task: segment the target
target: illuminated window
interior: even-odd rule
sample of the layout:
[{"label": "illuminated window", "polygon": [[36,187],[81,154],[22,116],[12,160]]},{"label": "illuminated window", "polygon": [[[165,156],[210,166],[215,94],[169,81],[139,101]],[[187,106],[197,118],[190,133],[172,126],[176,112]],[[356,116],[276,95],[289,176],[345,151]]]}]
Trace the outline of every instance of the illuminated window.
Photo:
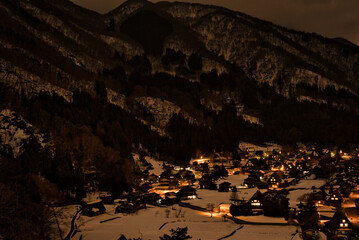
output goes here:
[{"label": "illuminated window", "polygon": [[254,206],[260,206],[261,205],[259,201],[260,200],[252,200],[251,205]]}]

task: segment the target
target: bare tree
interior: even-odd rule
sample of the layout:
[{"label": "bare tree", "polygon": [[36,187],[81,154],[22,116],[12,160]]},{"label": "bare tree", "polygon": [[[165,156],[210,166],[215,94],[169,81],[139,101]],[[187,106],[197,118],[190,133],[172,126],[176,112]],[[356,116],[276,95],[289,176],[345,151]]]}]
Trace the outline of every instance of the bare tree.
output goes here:
[{"label": "bare tree", "polygon": [[166,218],[169,218],[170,210],[171,209],[167,209],[165,210],[166,216]]},{"label": "bare tree", "polygon": [[175,217],[178,218],[179,218],[180,214],[181,214],[182,208],[180,208],[180,209],[175,211]]},{"label": "bare tree", "polygon": [[238,200],[239,199],[238,192],[232,192],[230,196],[230,200]]},{"label": "bare tree", "polygon": [[216,206],[212,203],[208,203],[207,206],[207,210],[211,213],[211,217],[212,217],[214,209],[214,206]]}]

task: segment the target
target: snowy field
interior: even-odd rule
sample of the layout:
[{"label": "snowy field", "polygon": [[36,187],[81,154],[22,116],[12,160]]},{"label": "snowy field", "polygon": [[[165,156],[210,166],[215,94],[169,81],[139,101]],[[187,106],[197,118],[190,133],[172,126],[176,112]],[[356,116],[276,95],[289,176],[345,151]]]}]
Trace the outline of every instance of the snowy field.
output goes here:
[{"label": "snowy field", "polygon": [[[55,218],[53,228],[55,229],[53,239],[57,239],[57,236],[59,236],[59,232],[60,230],[63,237],[67,235],[70,230],[71,222],[72,219],[80,207],[80,205],[67,205],[69,206],[59,207],[55,207],[51,208],[51,212]],[[56,224],[58,223],[59,225]]]},{"label": "snowy field", "polygon": [[282,217],[271,217],[260,215],[258,216],[238,216],[235,218],[245,221],[255,223],[276,223],[287,224],[287,221]]},{"label": "snowy field", "polygon": [[[114,214],[109,209],[108,213],[92,218],[82,216],[78,223],[80,232],[76,234],[74,239],[78,240],[82,237],[83,240],[114,240],[123,234],[128,238],[135,238],[142,237],[144,240],[157,239],[164,234],[169,233],[171,229],[179,227],[188,227],[188,234],[194,238],[191,239],[200,239],[204,240],[219,239],[236,231],[234,234],[226,239],[262,239],[271,240],[290,239],[292,234],[296,231],[296,226],[284,226],[240,225],[228,220],[224,222],[219,214],[215,215],[211,218],[209,214],[186,208],[182,208],[177,205],[173,207],[164,208],[160,207],[153,207],[140,211],[136,214],[127,215],[123,214]],[[170,210],[168,218],[166,216],[166,209]],[[117,219],[105,222],[101,222],[113,218]]]},{"label": "snowy field", "polygon": [[322,179],[312,180],[310,179],[306,180],[308,179],[303,179],[302,181],[301,179],[297,185],[295,185],[295,188],[306,188],[310,189],[312,186],[316,186],[314,187],[318,188],[322,186],[326,183],[326,180]]},{"label": "snowy field", "polygon": [[290,189],[297,188],[301,188],[303,189],[292,190],[290,191],[288,196],[290,204],[289,207],[297,208],[297,206],[300,202],[301,197],[306,194],[313,192],[312,187],[312,186],[316,186],[314,187],[318,188],[324,185],[326,181],[322,179],[317,179],[319,180],[300,180],[298,184],[294,186],[289,188]]},{"label": "snowy field", "polygon": [[[206,207],[208,203],[212,203],[216,206],[222,203],[231,203],[230,199],[232,194],[234,193],[230,192],[218,192],[217,190],[197,189],[197,193],[198,197],[199,198],[186,201],[187,202],[193,205],[201,207]],[[258,189],[256,188],[253,188],[249,189],[244,189],[237,192],[238,199],[240,199],[249,200]]]},{"label": "snowy field", "polygon": [[231,186],[238,186],[242,185],[245,179],[248,178],[248,174],[241,174],[237,175],[232,175],[227,177],[223,179],[221,179],[216,183],[219,184],[223,182],[229,182],[233,185]]},{"label": "snowy field", "polygon": [[[162,166],[163,164],[163,162],[155,160],[155,159],[149,156],[145,156],[145,160],[149,163],[152,164],[153,168],[154,169],[149,170],[149,174],[155,174],[159,176],[164,171]],[[139,161],[140,155],[136,153],[132,153],[133,158],[136,163],[141,166],[140,162]]]},{"label": "snowy field", "polygon": [[293,239],[292,238],[292,234],[296,233],[297,227],[295,226],[277,226],[245,225],[242,229],[236,232],[232,237],[226,239],[232,239],[255,240],[291,240],[289,239],[295,240],[297,240],[301,239],[298,233]]},{"label": "snowy field", "polygon": [[[188,226],[188,233],[195,239],[217,239],[229,234],[240,226],[230,221],[223,222],[221,217],[211,217],[207,214],[187,208],[183,208],[176,205],[173,208],[151,207],[145,210],[141,210],[136,214],[113,214],[113,212],[108,211],[108,213],[93,218],[82,216],[80,219],[79,224],[81,232],[77,233],[75,239],[79,239],[82,234],[84,240],[112,239],[116,239],[123,234],[128,238],[142,237],[144,239],[157,239],[165,233],[169,233],[171,228],[184,227]],[[103,221],[115,217],[119,217],[113,220],[101,223]],[[168,219],[166,215],[169,209]]]}]

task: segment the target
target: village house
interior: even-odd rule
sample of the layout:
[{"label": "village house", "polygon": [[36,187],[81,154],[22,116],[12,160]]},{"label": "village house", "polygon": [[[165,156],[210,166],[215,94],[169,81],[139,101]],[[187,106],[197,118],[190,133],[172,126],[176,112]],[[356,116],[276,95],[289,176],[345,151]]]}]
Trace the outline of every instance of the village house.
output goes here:
[{"label": "village house", "polygon": [[122,201],[121,203],[120,201],[117,207],[115,209],[115,213],[134,213],[141,209],[145,209],[146,208],[146,204],[140,200],[136,200],[132,202]]},{"label": "village house", "polygon": [[156,205],[160,205],[162,201],[162,199],[160,195],[155,193],[147,193],[142,196],[142,201],[146,204]]},{"label": "village house", "polygon": [[281,183],[282,183],[284,176],[283,172],[279,171],[274,171],[276,172],[273,172],[270,176],[267,181],[269,189],[270,188],[279,188]]},{"label": "village house", "polygon": [[181,188],[177,194],[177,200],[186,200],[193,199],[197,198],[197,194],[196,189],[190,186],[186,186],[182,188]]},{"label": "village house", "polygon": [[248,204],[246,204],[242,201],[244,200],[235,199],[231,199],[232,203],[229,210],[230,210],[230,214],[233,216],[246,216],[253,215],[252,209],[248,207]]},{"label": "village house", "polygon": [[359,237],[359,213],[358,208],[354,207],[356,208],[344,208],[343,210],[339,210],[335,213],[333,217],[327,224],[327,228],[329,231],[328,235],[328,239],[332,240],[341,238],[344,239],[358,239]]},{"label": "village house", "polygon": [[82,206],[83,209],[82,212],[83,215],[92,217],[95,216],[102,214],[106,212],[106,209],[102,201],[100,200],[98,201],[96,201],[88,203],[83,203]]},{"label": "village house", "polygon": [[99,196],[103,203],[104,204],[113,204],[114,202],[114,198],[112,194],[108,193],[101,193]]},{"label": "village house", "polygon": [[227,182],[224,182],[218,185],[219,186],[218,189],[219,192],[229,192],[229,191],[231,188],[231,183]]},{"label": "village house", "polygon": [[341,184],[338,190],[342,195],[344,198],[348,198],[349,196],[352,192],[353,188],[353,184],[352,184],[348,182],[345,182]]},{"label": "village house", "polygon": [[267,188],[267,184],[265,182],[265,175],[263,171],[254,171],[256,172],[252,172],[247,176],[249,177],[244,180],[244,184],[245,184],[250,188],[256,187],[261,188]]},{"label": "village house", "polygon": [[227,203],[223,203],[219,204],[218,208],[218,212],[224,214],[229,214],[230,212],[230,210],[231,204]]},{"label": "village house", "polygon": [[232,175],[237,175],[241,172],[241,168],[237,167],[230,167],[226,168],[227,171],[229,176]]},{"label": "village house", "polygon": [[176,203],[177,197],[175,192],[169,192],[165,193],[165,198],[161,201],[161,205],[171,206],[172,205]]},{"label": "village house", "polygon": [[309,196],[307,201],[309,205],[318,206],[323,206],[325,204],[327,196],[325,192],[323,191],[313,191]]},{"label": "village house", "polygon": [[262,202],[263,213],[265,216],[280,217],[287,217],[289,213],[289,202],[287,197],[286,196],[288,195],[288,191],[283,190],[279,191],[275,190],[268,190],[268,191],[262,194]]},{"label": "village house", "polygon": [[146,182],[144,183],[135,190],[143,193],[145,193],[150,192],[153,188],[152,184],[148,182]]},{"label": "village house", "polygon": [[151,183],[156,183],[158,181],[159,177],[155,174],[151,173],[153,174],[151,174],[147,177],[147,181]]},{"label": "village house", "polygon": [[246,215],[244,216],[250,215],[254,215],[261,214],[263,210],[262,204],[263,198],[263,194],[259,191],[257,191],[247,202],[243,199],[239,199],[235,193],[233,193],[233,195],[230,199],[232,203],[229,209],[232,216],[237,216]]},{"label": "village house", "polygon": [[190,160],[190,165],[194,166],[198,166],[202,164],[206,164],[205,163],[209,165],[212,165],[213,164],[213,160],[210,158],[202,156],[199,157],[201,158],[195,158]]},{"label": "village house", "polygon": [[258,159],[256,158],[250,158],[252,159],[248,159],[248,160],[242,168],[242,171],[245,172],[249,172],[253,171],[259,167]]},{"label": "village house", "polygon": [[343,198],[341,193],[337,190],[335,191],[330,195],[329,196],[326,201],[325,204],[337,208],[341,207],[342,201],[343,203]]},{"label": "village house", "polygon": [[214,183],[212,178],[207,174],[203,176],[199,181],[199,185],[201,189],[217,190],[217,184]]},{"label": "village house", "polygon": [[251,207],[253,213],[261,213],[263,210],[263,204],[262,206],[263,197],[262,193],[259,191],[258,191],[249,199],[248,204],[250,205],[250,209]]}]

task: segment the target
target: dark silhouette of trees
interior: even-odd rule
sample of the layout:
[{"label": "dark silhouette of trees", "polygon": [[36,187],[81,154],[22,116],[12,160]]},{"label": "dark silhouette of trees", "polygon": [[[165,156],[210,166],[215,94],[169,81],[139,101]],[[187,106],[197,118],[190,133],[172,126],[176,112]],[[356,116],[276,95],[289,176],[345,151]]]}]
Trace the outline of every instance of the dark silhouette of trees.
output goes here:
[{"label": "dark silhouette of trees", "polygon": [[193,71],[197,71],[201,70],[203,65],[202,62],[202,57],[198,54],[193,53],[193,54],[190,55],[188,59],[188,65],[189,69]]},{"label": "dark silhouette of trees", "polygon": [[165,234],[161,237],[160,236],[160,240],[182,240],[191,239],[192,237],[187,234],[188,228],[188,227],[181,228],[179,227],[176,229],[170,229],[171,235]]}]

